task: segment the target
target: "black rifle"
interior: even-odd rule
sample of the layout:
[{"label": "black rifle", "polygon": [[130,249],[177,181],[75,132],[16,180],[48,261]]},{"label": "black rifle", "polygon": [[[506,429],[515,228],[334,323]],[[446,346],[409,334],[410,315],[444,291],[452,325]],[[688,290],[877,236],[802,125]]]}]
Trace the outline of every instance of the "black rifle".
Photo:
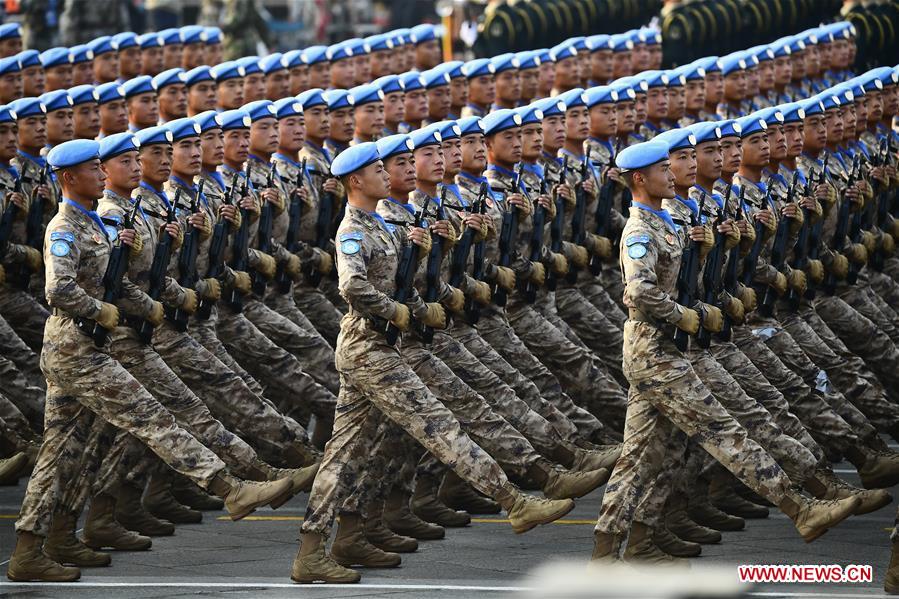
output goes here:
[{"label": "black rifle", "polygon": [[[432,235],[432,246],[427,258],[425,275],[425,290],[423,296],[423,300],[428,303],[436,301],[440,286],[440,272],[443,259],[444,238],[439,235]],[[422,342],[429,343],[433,340],[434,333],[433,328],[420,322],[415,322],[415,331]],[[445,207],[447,188],[443,186],[440,203],[435,216],[436,220],[445,220]]]},{"label": "black rifle", "polygon": [[[502,216],[500,237],[498,241],[499,249],[499,255],[498,266],[510,267],[515,253],[519,215],[519,209],[515,206],[509,205],[504,199],[505,209]],[[508,295],[505,289],[498,285],[494,289],[493,298],[496,305],[501,307],[506,305]],[[522,166],[520,162],[515,168],[515,175],[512,188],[508,195],[519,193],[521,189],[521,178]]]},{"label": "black rifle", "polygon": [[[885,226],[889,212],[891,189],[881,187],[878,181],[875,185],[875,191],[874,200],[867,228],[875,226],[882,230]],[[883,270],[886,258],[882,246],[878,246],[871,256],[869,263],[873,269],[879,272]],[[889,163],[890,155],[890,149],[888,139],[884,138],[881,143],[879,151],[876,159],[876,165],[881,166]]]},{"label": "black rifle", "polygon": [[[725,268],[723,284],[724,290],[732,296],[736,297],[739,284],[740,247],[739,244],[730,250]],[[722,330],[716,336],[723,341],[730,341],[732,334],[732,318],[726,313],[724,313]],[[744,214],[743,210],[744,200],[745,186],[741,188],[737,206],[735,211],[734,220],[736,222],[743,220]],[[724,203],[724,209],[726,210],[732,191],[732,185],[728,184],[727,192]]]},{"label": "black rifle", "polygon": [[[832,241],[832,247],[834,251],[841,252],[845,246],[851,223],[851,208],[852,200],[848,198],[842,198],[838,212],[835,232]],[[858,172],[860,167],[860,162],[857,156],[853,162],[847,181],[847,189],[853,186],[858,176]],[[829,272],[825,275],[824,288],[827,293],[831,295],[835,292],[837,284],[836,276]],[[849,274],[846,281],[853,282],[855,281],[849,281],[849,277],[852,273],[853,266],[850,263]],[[856,267],[856,277],[858,271]]]},{"label": "black rifle", "polygon": [[[335,194],[331,192],[323,191],[321,195],[315,229],[314,247],[326,252],[330,242],[333,237],[331,229],[334,214],[335,204],[338,200]],[[310,266],[306,273],[306,279],[312,287],[316,287],[320,284],[322,277],[322,273]]]},{"label": "black rifle", "polygon": [[[822,218],[811,227],[808,240],[807,260],[817,260],[820,252],[823,229],[825,219]],[[818,185],[825,182],[827,175],[827,166],[830,155],[828,153],[825,157],[822,169],[819,174]],[[806,292],[804,297],[810,301],[815,298],[816,291],[814,282],[809,281]]]},{"label": "black rifle", "polygon": [[[548,210],[536,201],[534,201],[534,209],[531,234],[529,242],[530,251],[529,256],[529,260],[533,263],[542,261],[545,253],[544,240],[544,232]],[[528,303],[534,303],[536,299],[538,287],[529,279],[522,279],[519,286],[523,296]],[[545,177],[543,178],[539,192],[540,195],[545,195],[547,184]],[[546,269],[551,272],[552,268]]]},{"label": "black rifle", "polygon": [[[565,209],[565,203],[564,199],[559,197],[557,190],[553,193],[553,201],[555,205],[556,211],[555,217],[550,226],[550,250],[555,253],[562,253],[563,241]],[[551,269],[546,274],[545,286],[548,290],[552,291],[556,290],[558,277]],[[562,168],[557,184],[563,184],[566,182],[568,170],[568,157],[566,154],[563,158]]]},{"label": "black rifle", "polygon": [[[771,252],[770,263],[778,272],[782,270],[787,256],[790,231],[791,219],[782,215],[777,227]],[[770,285],[766,288],[761,302],[758,307],[760,313],[766,316],[772,316],[774,307],[779,295],[775,289]],[[785,206],[793,203],[797,187],[799,174],[797,170],[794,174],[785,199]]]},{"label": "black rifle", "polygon": [[[172,247],[172,238],[163,228],[156,246],[149,274],[149,287],[147,295],[152,299],[158,301],[164,291],[166,276],[170,262]],[[148,345],[151,341],[155,326],[145,319],[134,318],[130,319],[130,323],[142,341]],[[166,214],[166,224],[174,223],[176,216],[176,209],[181,193],[181,188],[177,188],[174,201],[170,204]],[[175,312],[180,310],[165,306],[165,313],[167,321],[174,322]]]},{"label": "black rifle", "polygon": [[[703,303],[710,305],[720,307],[718,299],[722,284],[722,269],[726,252],[725,246],[727,239],[727,235],[721,233],[716,229],[719,225],[723,224],[726,218],[726,203],[725,207],[720,209],[716,218],[712,225],[715,238],[715,243],[706,258],[704,265],[702,278],[703,282]],[[706,349],[711,345],[712,333],[703,327],[697,333],[697,343],[701,348]]]},{"label": "black rifle", "polygon": [[[615,186],[615,181],[607,175],[607,179],[601,186],[599,190],[597,206],[595,215],[596,227],[595,233],[602,237],[609,237],[611,216]],[[592,256],[589,264],[590,270],[593,275],[600,275],[602,268],[602,259],[598,256]]]},{"label": "black rifle", "polygon": [[[232,259],[229,265],[234,271],[249,271],[248,256],[249,232],[249,210],[242,207],[240,208],[241,224],[234,236],[232,243]],[[242,292],[234,288],[229,291],[229,296],[226,302],[234,312],[241,312],[243,308],[243,297]],[[247,196],[251,170],[251,164],[248,163],[244,183],[241,192],[241,199]]]},{"label": "black rifle", "polygon": [[[271,254],[271,246],[272,230],[275,216],[273,203],[263,200],[260,192],[260,199],[262,199],[262,204],[257,235],[258,241],[257,250],[264,254]],[[268,284],[268,279],[257,271],[252,272],[252,292],[260,298],[264,296],[265,290]],[[274,188],[275,167],[271,166],[264,190]]]},{"label": "black rifle", "polygon": [[[814,225],[812,223],[812,212],[807,208],[802,209],[804,221],[793,249],[793,259],[790,264],[791,268],[796,269],[804,269],[807,265],[810,258],[810,241],[813,236]],[[800,304],[802,297],[794,289],[790,288],[787,292],[787,299],[792,310],[797,310]],[[804,197],[812,197],[814,193],[814,181],[817,175],[810,171],[806,184],[804,192]]]},{"label": "black rifle", "polygon": [[[179,276],[178,282],[181,287],[194,289],[198,281],[198,275],[196,265],[197,258],[201,242],[199,229],[191,227],[190,231],[185,234],[184,242],[179,252],[178,265]],[[190,314],[178,308],[172,311],[171,321],[177,330],[186,332]],[[190,206],[191,214],[199,213],[201,209],[200,204],[206,180],[201,179],[198,185],[196,196],[191,202]],[[173,206],[177,205],[177,196]]]},{"label": "black rifle", "polygon": [[[48,177],[49,165],[41,169],[37,184],[32,188],[31,200],[25,223],[25,244],[39,251],[43,250],[44,208],[44,203],[48,200],[39,193],[39,187],[45,185]],[[12,280],[19,288],[27,290],[29,286],[32,272],[26,264],[19,265],[18,271]]]},{"label": "black rifle", "polygon": [[[697,298],[697,289],[700,260],[700,254],[699,243],[691,240],[688,235],[688,242],[682,253],[680,267],[677,279],[677,303],[689,309]],[[675,345],[682,352],[687,350],[689,343],[689,334],[681,329],[676,329],[673,340]],[[691,213],[691,227],[699,226],[701,222],[700,216],[704,208],[706,193],[702,191],[698,213]]]},{"label": "black rifle", "polygon": [[[584,246],[587,197],[587,193],[583,185],[592,174],[592,166],[587,155],[585,155],[580,167],[581,180],[575,189],[575,196],[576,200],[571,223],[572,228],[571,239],[571,243]],[[566,277],[566,281],[572,284],[576,283],[578,277],[579,267],[571,263]]]},{"label": "black rifle", "polygon": [[[14,202],[9,201],[0,217],[0,261],[4,258],[8,248],[14,222],[18,214],[19,208]],[[16,177],[12,193],[21,193],[21,177]]]},{"label": "black rifle", "polygon": [[[483,281],[485,277],[486,262],[485,258],[486,248],[486,239],[483,239],[474,245],[472,261],[473,263],[471,276],[474,280]],[[481,306],[473,299],[467,298],[465,304],[464,311],[466,316],[466,320],[472,325],[476,324],[479,319]],[[484,182],[481,189],[479,209],[478,213],[483,217],[486,213],[487,206],[486,199],[489,189],[488,185]]]},{"label": "black rifle", "polygon": [[[304,187],[304,176],[306,169],[306,159],[304,158],[300,166],[295,189],[291,196],[288,211],[289,221],[285,239],[285,248],[292,253],[296,253],[299,249],[301,220],[302,216],[302,199],[298,192]],[[280,293],[285,294],[291,290],[292,280],[286,271],[286,264],[282,261],[278,265],[275,277],[277,288]]]},{"label": "black rifle", "polygon": [[[213,229],[209,249],[209,263],[206,278],[214,278],[221,281],[224,274],[224,260],[228,238],[232,223],[223,217],[219,217]],[[209,320],[215,301],[203,298],[200,302],[195,316],[202,320]],[[223,205],[233,205],[233,197],[236,192],[239,180],[239,173],[234,173],[231,186],[226,192],[223,199]]]},{"label": "black rifle", "polygon": [[[129,257],[130,247],[122,243],[119,237],[109,255],[107,267],[102,280],[104,289],[102,299],[103,303],[114,304],[120,298],[123,279],[127,273],[129,266]],[[108,335],[111,331],[107,329],[94,320],[82,317],[76,319],[76,325],[80,331],[91,337],[97,347],[103,347],[107,341]],[[130,212],[126,214],[122,222],[122,230],[132,229],[139,209],[141,201],[139,197]]]},{"label": "black rifle", "polygon": [[[413,294],[414,282],[419,262],[420,246],[408,240],[402,249],[395,277],[396,288],[392,299],[398,303],[405,304]],[[380,317],[371,317],[376,329],[383,332],[389,345],[395,345],[401,332],[392,322]],[[422,226],[430,203],[429,195],[415,216],[415,221],[410,226],[417,227]]]},{"label": "black rifle", "polygon": [[[465,272],[472,246],[474,245],[474,238],[477,233],[475,230],[469,227],[465,227],[461,237],[454,247],[451,260],[449,280],[449,284],[456,288],[460,288],[464,280]],[[488,185],[485,181],[481,186],[478,197],[468,209],[473,213],[477,213],[479,208],[479,204],[484,201],[488,189]]]},{"label": "black rifle", "polygon": [[[764,245],[764,234],[766,226],[762,221],[756,220],[754,225],[755,239],[751,248],[748,254],[743,260],[742,284],[747,287],[752,286],[759,257]],[[767,209],[770,205],[770,187],[762,202],[761,210]]]}]

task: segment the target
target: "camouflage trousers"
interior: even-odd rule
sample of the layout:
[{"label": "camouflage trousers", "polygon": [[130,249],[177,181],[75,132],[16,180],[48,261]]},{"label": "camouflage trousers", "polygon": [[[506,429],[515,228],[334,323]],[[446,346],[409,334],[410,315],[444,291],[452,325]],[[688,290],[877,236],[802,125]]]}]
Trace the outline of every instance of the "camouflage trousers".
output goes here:
[{"label": "camouflage trousers", "polygon": [[24,415],[29,426],[38,431],[42,428],[44,413],[44,398],[45,392],[40,388],[33,385],[30,381],[17,367],[12,361],[0,355],[0,378],[3,382],[3,392],[16,409],[16,411]]},{"label": "camouflage trousers", "polygon": [[867,284],[867,280],[860,276],[857,284],[837,286],[836,294],[848,304],[875,324],[880,330],[884,332],[894,344],[899,344],[899,323],[894,312],[884,304],[881,298],[874,293]]},{"label": "camouflage trousers", "polygon": [[602,362],[617,381],[626,383],[621,367],[622,357],[622,329],[610,320],[593,304],[582,295],[579,288],[561,284],[555,294],[555,302],[557,311],[566,324],[573,328],[577,335]]},{"label": "camouflage trousers", "polygon": [[[341,379],[332,437],[326,445],[324,457],[310,495],[302,532],[328,534],[337,510],[354,490],[369,460],[380,417],[389,418],[436,457],[449,466],[481,492],[489,496],[497,496],[507,479],[501,467],[463,431],[455,417],[429,390],[396,349],[384,345],[380,351],[371,351],[352,360],[341,360],[341,347],[337,346],[337,366]],[[363,335],[368,326],[364,319],[357,317],[343,321],[342,332],[352,337]]]},{"label": "camouflage trousers", "polygon": [[886,272],[869,271],[869,282],[872,288],[883,300],[887,305],[894,308],[899,305],[899,283]]},{"label": "camouflage trousers", "polygon": [[[337,336],[340,330],[340,321],[343,313],[335,307],[322,291],[302,283],[293,285],[292,292],[296,307],[301,311],[333,348],[336,344]],[[270,296],[265,299],[270,306]]]},{"label": "camouflage trousers", "polygon": [[258,395],[263,395],[263,387],[254,377],[247,372],[227,350],[218,335],[216,326],[219,318],[219,311],[218,307],[213,307],[210,317],[204,320],[195,317],[191,319],[188,331],[191,336],[229,368],[233,372],[238,375],[251,390]]},{"label": "camouflage trousers", "polygon": [[590,279],[578,283],[582,294],[610,320],[623,330],[624,324],[627,319],[627,311],[622,302],[624,291],[624,286],[620,269],[617,264],[606,264],[603,268],[598,278]]},{"label": "camouflage trousers", "polygon": [[652,324],[628,320],[624,333],[624,370],[630,383],[623,448],[605,492],[596,530],[614,534],[626,534],[630,529],[637,508],[645,494],[651,497],[664,492],[656,488],[666,459],[682,461],[686,445],[683,433],[695,439],[709,454],[749,487],[776,504],[780,503],[790,486],[789,478],[777,463],[726,410],[702,383],[688,360],[678,352],[667,335]]},{"label": "camouflage trousers", "polygon": [[35,352],[39,352],[42,346],[43,340],[44,328],[49,315],[47,308],[28,292],[7,286],[0,291],[0,315],[7,320],[20,338]]},{"label": "camouflage trousers", "polygon": [[6,319],[0,316],[0,357],[6,358],[12,362],[21,374],[26,378],[29,385],[45,389],[46,383],[43,374],[40,370],[38,355],[25,342],[18,334]]}]

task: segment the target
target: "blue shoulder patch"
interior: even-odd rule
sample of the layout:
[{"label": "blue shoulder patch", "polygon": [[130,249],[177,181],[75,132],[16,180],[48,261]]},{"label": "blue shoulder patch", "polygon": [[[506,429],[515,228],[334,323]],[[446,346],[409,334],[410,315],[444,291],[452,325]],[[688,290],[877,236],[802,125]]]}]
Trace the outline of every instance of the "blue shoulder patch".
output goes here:
[{"label": "blue shoulder patch", "polygon": [[639,259],[643,257],[647,254],[647,248],[644,244],[636,243],[634,245],[628,244],[628,248],[627,252],[629,257],[633,259]]},{"label": "blue shoulder patch", "polygon": [[70,246],[67,242],[62,240],[58,240],[53,242],[50,247],[50,251],[52,255],[59,257],[63,257],[69,254],[71,250]]},{"label": "blue shoulder patch", "polygon": [[651,239],[649,235],[644,233],[630,236],[626,239],[625,244],[627,246],[631,246],[637,244],[644,244],[649,243]]},{"label": "blue shoulder patch", "polygon": [[392,234],[394,233],[397,227],[396,226],[396,225],[389,223],[387,223],[386,226],[387,230]]},{"label": "blue shoulder patch", "polygon": [[349,239],[341,242],[340,247],[342,253],[348,255],[352,255],[357,253],[361,250],[361,245],[359,241],[353,239]]},{"label": "blue shoulder patch", "polygon": [[73,233],[65,231],[56,231],[51,233],[50,238],[51,242],[60,240],[69,242],[70,243],[74,243],[75,237]]},{"label": "blue shoulder patch", "polygon": [[354,231],[350,232],[344,233],[340,235],[339,240],[341,242],[349,240],[361,241],[363,238],[363,233],[360,231]]},{"label": "blue shoulder patch", "polygon": [[110,225],[105,225],[104,228],[110,241],[113,242],[117,239],[117,227]]}]

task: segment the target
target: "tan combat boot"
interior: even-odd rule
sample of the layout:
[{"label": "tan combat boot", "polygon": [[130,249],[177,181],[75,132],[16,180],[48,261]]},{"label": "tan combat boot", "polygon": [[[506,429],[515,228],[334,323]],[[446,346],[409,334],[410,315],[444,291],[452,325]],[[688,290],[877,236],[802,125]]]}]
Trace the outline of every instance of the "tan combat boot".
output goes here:
[{"label": "tan combat boot", "polygon": [[517,535],[528,531],[537,526],[552,522],[562,517],[571,511],[575,505],[573,500],[569,499],[554,500],[550,499],[543,499],[520,492],[513,484],[507,483],[495,499],[507,512],[513,530]]},{"label": "tan combat boot", "polygon": [[601,469],[605,469],[611,473],[618,458],[621,452],[621,444],[616,445],[604,445],[592,450],[580,449],[579,447],[575,452],[575,461],[569,469],[575,471],[591,471]]},{"label": "tan combat boot", "polygon": [[689,565],[686,560],[672,556],[659,548],[653,541],[653,531],[649,526],[635,521],[632,525],[627,545],[623,557],[624,561],[629,562],[655,566],[680,566]]},{"label": "tan combat boot", "polygon": [[397,489],[393,489],[388,496],[384,508],[382,518],[384,524],[395,533],[420,540],[437,540],[445,537],[445,529],[441,526],[426,522],[414,514],[409,508],[409,496]]},{"label": "tan combat boot", "polygon": [[387,552],[400,553],[408,553],[415,552],[418,548],[418,543],[416,539],[396,534],[384,525],[382,518],[382,514],[384,507],[383,502],[379,502],[370,506],[368,515],[362,527],[367,540],[373,545]]},{"label": "tan combat boot", "polygon": [[16,544],[8,566],[7,576],[11,581],[20,582],[36,581],[41,582],[73,582],[80,579],[80,569],[73,567],[63,566],[44,555],[42,551],[43,538],[27,531],[18,531]]},{"label": "tan combat boot", "polygon": [[175,527],[171,522],[157,518],[144,509],[141,500],[142,490],[132,484],[124,483],[119,486],[119,491],[115,507],[115,520],[128,530],[135,531],[142,535],[151,537],[158,536],[169,536],[174,533]]},{"label": "tan combat boot", "polygon": [[280,479],[275,481],[259,482],[254,482],[242,480],[219,472],[209,484],[209,490],[216,495],[224,499],[225,507],[233,521],[240,520],[254,511],[259,507],[270,504],[274,500],[289,492],[293,483],[288,479]]},{"label": "tan combat boot", "polygon": [[465,527],[472,521],[468,513],[450,509],[439,500],[437,496],[439,481],[431,476],[417,476],[415,490],[412,497],[410,506],[413,513],[424,521],[439,525],[443,527]]},{"label": "tan combat boot", "polygon": [[652,541],[663,552],[672,556],[686,558],[700,556],[702,549],[700,544],[684,540],[680,538],[669,530],[663,521],[660,521],[653,530]]},{"label": "tan combat boot", "polygon": [[318,449],[306,445],[300,441],[296,441],[285,448],[283,452],[283,459],[286,466],[290,468],[300,468],[321,462],[322,454]]},{"label": "tan combat boot", "polygon": [[374,568],[390,568],[399,566],[402,561],[398,554],[384,551],[376,547],[367,541],[363,529],[361,517],[357,514],[341,513],[339,520],[338,530],[330,552],[331,558],[339,564],[346,567],[355,566]]},{"label": "tan combat boot", "polygon": [[619,535],[598,531],[594,531],[594,547],[591,558],[591,563],[602,564],[610,564],[619,561],[621,550],[624,540],[624,535]]},{"label": "tan combat boot", "polygon": [[92,497],[85,523],[83,534],[83,541],[88,547],[97,550],[107,547],[123,551],[141,551],[149,549],[152,545],[151,539],[126,529],[116,521],[114,513],[116,501],[113,497],[104,493]]},{"label": "tan combat boot", "polygon": [[144,508],[157,518],[168,520],[175,524],[183,524],[198,523],[202,521],[202,513],[179,503],[173,496],[171,491],[172,483],[172,474],[168,473],[154,473],[150,478],[143,500]]},{"label": "tan combat boot", "polygon": [[283,479],[287,479],[292,483],[287,493],[273,500],[270,504],[271,509],[277,509],[299,492],[307,492],[311,490],[316,475],[320,464],[316,463],[309,466],[298,468],[277,468],[260,461],[259,468],[264,474],[262,480],[273,481]]},{"label": "tan combat boot", "polygon": [[212,496],[199,487],[192,481],[182,475],[178,474],[173,477],[171,488],[171,492],[176,501],[194,510],[201,511],[214,511],[223,509],[224,503],[220,498]]},{"label": "tan combat boot", "polygon": [[528,474],[538,480],[542,473],[545,477],[541,482],[542,491],[547,498],[554,499],[571,499],[581,497],[591,492],[600,486],[606,483],[609,478],[609,471],[602,469],[586,472],[567,471],[542,459],[528,469]]},{"label": "tan combat boot", "polygon": [[726,514],[746,519],[762,519],[768,517],[769,513],[767,508],[757,505],[740,497],[729,483],[728,477],[716,477],[710,482],[709,491],[709,500],[712,505]]},{"label": "tan combat boot", "polygon": [[891,451],[874,450],[865,448],[863,451],[864,455],[864,462],[862,466],[857,468],[862,484],[866,489],[889,488],[899,483],[899,454]]},{"label": "tan combat boot", "polygon": [[884,580],[884,590],[890,594],[899,594],[899,540],[893,540],[889,565]]},{"label": "tan combat boot", "polygon": [[22,475],[28,465],[29,457],[24,452],[19,452],[8,458],[0,459],[0,485],[13,485],[17,484],[18,480]]},{"label": "tan combat boot", "polygon": [[111,562],[111,554],[94,551],[82,543],[75,535],[76,519],[75,515],[56,512],[53,516],[50,531],[43,545],[43,552],[47,557],[60,564],[66,564],[80,567],[97,567],[108,566]]},{"label": "tan combat boot", "polygon": [[701,487],[694,490],[688,504],[687,513],[691,520],[705,527],[720,531],[739,531],[745,529],[745,519],[728,514],[718,509],[710,503],[707,489]]},{"label": "tan combat boot", "polygon": [[699,525],[690,519],[686,511],[685,501],[684,503],[670,507],[666,515],[665,522],[667,529],[681,539],[689,542],[703,544],[714,544],[718,543],[722,540],[722,536],[719,531]]},{"label": "tan combat boot", "polygon": [[292,566],[291,575],[292,580],[299,583],[307,583],[320,582],[342,584],[350,584],[359,582],[362,578],[359,572],[342,566],[328,556],[325,550],[325,540],[322,535],[314,533],[303,533],[301,539],[301,545]]},{"label": "tan combat boot", "polygon": [[841,499],[852,496],[857,496],[861,501],[854,515],[867,514],[882,508],[892,502],[892,495],[884,489],[873,489],[867,490],[857,488],[837,477],[830,469],[817,469],[814,477],[805,483],[805,487],[812,495],[819,499]]},{"label": "tan combat boot", "polygon": [[452,509],[465,511],[470,514],[497,514],[502,510],[497,503],[475,491],[472,486],[462,479],[454,471],[448,471],[445,475],[438,493],[439,500]]},{"label": "tan combat boot", "polygon": [[861,503],[861,499],[856,496],[833,500],[823,500],[809,499],[797,492],[789,491],[777,507],[790,518],[805,541],[810,542],[825,534],[827,530],[853,514]]}]

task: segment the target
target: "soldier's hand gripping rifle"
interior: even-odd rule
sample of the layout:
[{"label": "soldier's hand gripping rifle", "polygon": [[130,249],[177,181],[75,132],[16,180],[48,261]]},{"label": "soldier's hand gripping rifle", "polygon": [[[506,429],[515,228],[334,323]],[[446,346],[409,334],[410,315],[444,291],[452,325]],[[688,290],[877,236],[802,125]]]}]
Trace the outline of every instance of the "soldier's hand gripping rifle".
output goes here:
[{"label": "soldier's hand gripping rifle", "polygon": [[[677,279],[677,303],[688,308],[692,306],[697,299],[697,291],[700,260],[700,243],[689,239],[687,244],[682,254],[680,267]],[[676,347],[683,352],[687,350],[689,343],[689,334],[681,329],[676,329],[673,339]],[[706,198],[706,194],[702,191],[698,213],[691,213],[691,227],[701,226],[701,215],[703,211]],[[702,330],[700,322],[700,331]]]},{"label": "soldier's hand gripping rifle", "polygon": [[[303,201],[298,191],[304,188],[304,177],[306,170],[306,159],[304,158],[301,163],[294,191],[291,195],[288,211],[288,226],[285,241],[285,248],[292,253],[299,251],[300,231]],[[285,262],[280,262],[277,267],[275,281],[279,292],[285,294],[290,291],[292,284],[292,278],[287,274]]]}]

